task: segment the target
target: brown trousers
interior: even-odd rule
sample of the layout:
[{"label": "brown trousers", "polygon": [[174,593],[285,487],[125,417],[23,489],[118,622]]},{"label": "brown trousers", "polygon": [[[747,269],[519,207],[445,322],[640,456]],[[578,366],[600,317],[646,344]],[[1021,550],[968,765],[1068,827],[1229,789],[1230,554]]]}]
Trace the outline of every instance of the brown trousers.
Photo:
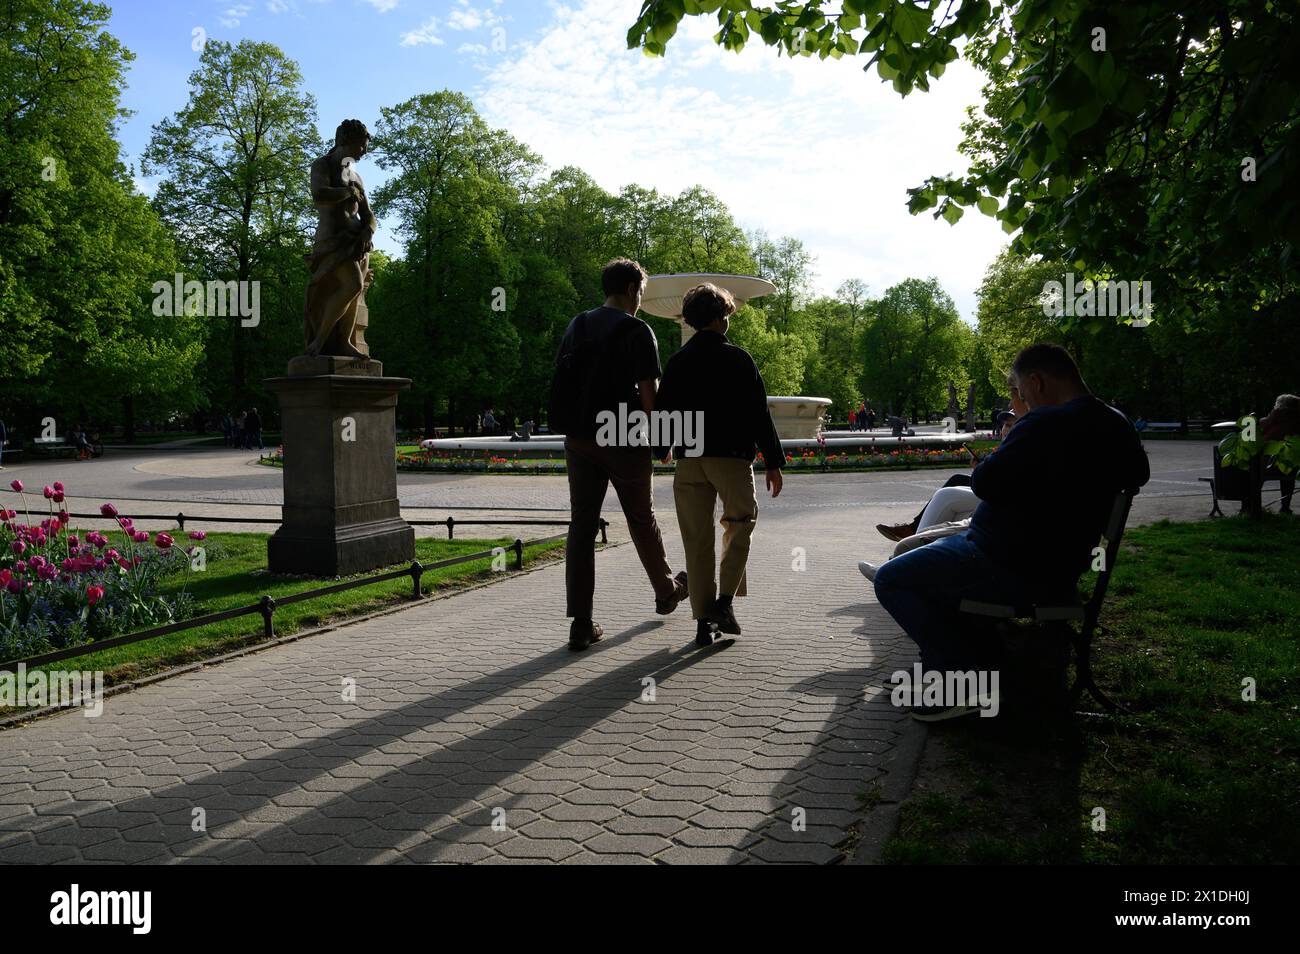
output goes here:
[{"label": "brown trousers", "polygon": [[614,486],[635,546],[658,600],[674,593],[675,586],[654,512],[651,490],[653,466],[650,448],[602,447],[593,440],[570,437],[565,440],[566,464],[570,491],[571,517],[566,547],[566,573],[567,617],[588,618],[592,617],[595,585],[595,541],[602,506],[610,482]]},{"label": "brown trousers", "polygon": [[[719,592],[739,597],[746,596],[746,565],[758,511],[753,471],[750,463],[737,458],[713,457],[684,458],[677,461],[674,488],[677,515],[684,545],[693,618],[700,619],[709,612]],[[716,585],[714,580],[715,560],[714,504],[720,498],[722,503],[723,549]]]}]

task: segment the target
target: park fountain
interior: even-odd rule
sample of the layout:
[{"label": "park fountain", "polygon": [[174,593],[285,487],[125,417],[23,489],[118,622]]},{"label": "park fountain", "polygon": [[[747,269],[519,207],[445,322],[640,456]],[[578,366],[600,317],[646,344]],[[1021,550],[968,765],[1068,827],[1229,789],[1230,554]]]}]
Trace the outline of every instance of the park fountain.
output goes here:
[{"label": "park fountain", "polygon": [[[727,290],[734,298],[738,309],[750,300],[776,292],[776,286],[768,280],[752,276],[706,273],[684,273],[649,276],[643,296],[641,310],[651,315],[675,320],[680,324],[683,346],[695,332],[681,317],[682,298],[689,289],[706,282]],[[820,435],[823,416],[832,402],[828,398],[800,396],[768,396],[768,403],[779,438],[783,440],[815,440]]]}]

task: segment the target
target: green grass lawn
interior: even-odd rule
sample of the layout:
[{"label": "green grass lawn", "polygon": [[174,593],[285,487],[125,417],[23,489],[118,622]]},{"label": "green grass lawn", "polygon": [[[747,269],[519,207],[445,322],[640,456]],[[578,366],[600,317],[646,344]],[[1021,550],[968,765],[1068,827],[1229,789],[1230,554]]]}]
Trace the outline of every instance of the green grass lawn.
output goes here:
[{"label": "green grass lawn", "polygon": [[[939,727],[931,732],[916,791],[902,808],[899,832],[885,848],[885,859],[897,863],[1274,863],[1300,860],[1300,827],[1295,818],[1300,785],[1300,521],[1276,514],[1258,521],[1237,517],[1191,523],[1161,523],[1128,532],[1101,621],[1107,630],[1095,647],[1097,681],[1126,712],[1114,717],[1053,720],[1030,711]],[[1105,810],[1105,831],[1093,830],[1094,811]],[[1256,701],[1242,699],[1247,678],[1255,683]]]},{"label": "green grass lawn", "polygon": [[[275,599],[327,585],[335,581],[304,578],[273,578],[265,571],[267,535],[254,533],[211,533],[204,542],[208,556],[205,572],[179,573],[167,580],[161,591],[174,594],[184,587],[196,599],[196,616],[256,603],[264,593]],[[261,614],[253,614],[152,639],[91,653],[38,668],[104,671],[105,686],[134,679],[263,641]],[[409,601],[412,587],[409,576],[278,607],[274,614],[274,632],[280,636]],[[505,571],[492,571],[490,559],[477,560],[422,573],[422,591],[427,594],[509,575],[514,564],[511,539],[453,539],[417,538],[416,558],[426,564],[499,546],[507,548]],[[562,554],[563,539],[525,548],[524,566]],[[0,706],[0,715],[15,711]]]}]

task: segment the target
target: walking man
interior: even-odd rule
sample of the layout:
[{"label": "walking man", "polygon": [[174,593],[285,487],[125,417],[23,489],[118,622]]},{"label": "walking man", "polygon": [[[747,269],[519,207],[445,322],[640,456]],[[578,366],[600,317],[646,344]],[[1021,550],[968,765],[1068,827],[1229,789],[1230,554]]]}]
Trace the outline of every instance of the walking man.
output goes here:
[{"label": "walking man", "polygon": [[[692,448],[678,446],[674,493],[689,577],[692,612],[697,622],[696,644],[711,645],[715,629],[738,636],[742,631],[732,608],[733,597],[746,595],[746,565],[758,510],[753,472],[756,448],[762,452],[767,486],[774,498],[781,492],[784,456],[767,403],[767,393],[760,373],[749,352],[730,343],[725,337],[735,305],[730,293],[707,282],[692,289],[683,297],[682,316],[697,332],[668,362],[656,408],[661,412],[697,415],[703,426],[703,442]],[[714,507],[719,498],[722,504],[723,549],[716,583]]]},{"label": "walking man", "polygon": [[670,614],[687,595],[686,573],[671,573],[653,508],[651,489],[653,462],[651,448],[647,442],[597,440],[600,417],[622,413],[625,420],[630,408],[649,414],[654,408],[660,369],[656,337],[648,324],[636,317],[647,275],[637,262],[616,258],[602,269],[602,288],[607,298],[602,306],[576,316],[566,331],[558,353],[550,403],[550,428],[565,433],[565,454],[570,493],[571,517],[566,549],[566,615],[572,618],[569,648],[581,652],[603,635],[603,629],[593,621],[595,574],[594,542],[607,489],[612,482],[639,557],[654,590],[656,613]]}]

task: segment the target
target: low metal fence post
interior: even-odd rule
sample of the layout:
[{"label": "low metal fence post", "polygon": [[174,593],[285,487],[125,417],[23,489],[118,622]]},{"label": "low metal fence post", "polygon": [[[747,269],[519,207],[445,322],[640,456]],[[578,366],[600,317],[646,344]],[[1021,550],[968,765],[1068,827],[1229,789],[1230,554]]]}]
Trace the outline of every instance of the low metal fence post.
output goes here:
[{"label": "low metal fence post", "polygon": [[520,571],[523,567],[523,542],[521,538],[516,538],[513,545],[513,549],[515,554],[515,569]]},{"label": "low metal fence post", "polygon": [[603,543],[607,543],[607,532],[608,522],[602,517],[599,524],[600,529],[601,541]]},{"label": "low metal fence post", "polygon": [[448,540],[452,539],[454,534],[454,517],[450,516],[446,519],[446,523],[448,534]]},{"label": "low metal fence post", "polygon": [[184,523],[185,518],[183,512],[178,512],[176,519],[180,530],[183,531],[185,530]]},{"label": "low metal fence post", "polygon": [[273,614],[276,604],[274,600],[268,595],[263,595],[259,603],[260,611],[263,619],[264,637],[268,639],[273,638],[274,634],[273,623]]},{"label": "low metal fence post", "polygon": [[412,561],[411,570],[413,585],[412,600],[417,600],[421,598],[421,579],[423,568],[419,560]]}]

